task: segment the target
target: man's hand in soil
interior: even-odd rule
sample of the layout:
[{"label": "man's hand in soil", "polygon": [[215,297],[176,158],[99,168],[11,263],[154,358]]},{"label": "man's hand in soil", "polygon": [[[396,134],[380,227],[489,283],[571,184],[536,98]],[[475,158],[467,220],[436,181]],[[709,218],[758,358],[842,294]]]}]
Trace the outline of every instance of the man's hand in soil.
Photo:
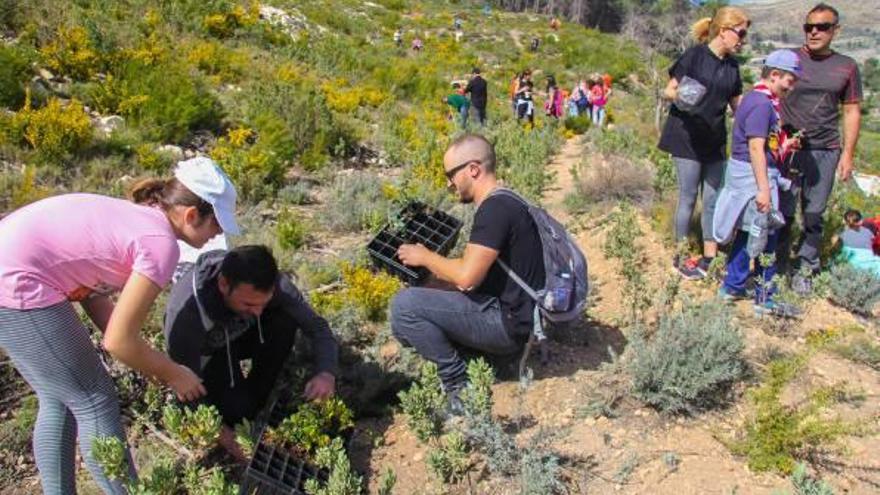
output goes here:
[{"label": "man's hand in soil", "polygon": [[420,267],[425,266],[428,257],[433,253],[421,244],[404,244],[399,247],[397,254],[401,261],[407,266]]},{"label": "man's hand in soil", "polygon": [[316,375],[306,384],[303,396],[306,399],[310,401],[315,400],[324,400],[329,398],[335,394],[335,376],[328,372],[321,372]]}]

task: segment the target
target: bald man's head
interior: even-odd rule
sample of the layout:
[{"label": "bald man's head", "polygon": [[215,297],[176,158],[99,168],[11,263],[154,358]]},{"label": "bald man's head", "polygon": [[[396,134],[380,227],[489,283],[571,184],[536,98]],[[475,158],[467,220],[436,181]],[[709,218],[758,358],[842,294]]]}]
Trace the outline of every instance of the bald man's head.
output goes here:
[{"label": "bald man's head", "polygon": [[485,171],[494,174],[496,165],[496,157],[494,147],[486,138],[478,134],[464,134],[453,141],[448,148],[445,155],[444,161],[454,165],[464,163],[471,160],[479,161]]}]

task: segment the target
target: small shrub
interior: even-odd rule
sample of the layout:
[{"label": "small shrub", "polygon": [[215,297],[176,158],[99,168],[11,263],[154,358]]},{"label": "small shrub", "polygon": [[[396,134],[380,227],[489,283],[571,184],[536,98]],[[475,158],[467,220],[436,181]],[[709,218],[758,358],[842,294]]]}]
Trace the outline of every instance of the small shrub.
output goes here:
[{"label": "small shrub", "polygon": [[184,493],[191,495],[235,495],[239,493],[238,486],[229,482],[221,469],[217,467],[206,468],[193,464],[189,464],[185,467],[183,479],[183,485]]},{"label": "small shrub", "polygon": [[219,436],[222,422],[219,414],[215,406],[200,405],[194,409],[186,408],[182,409],[169,403],[163,410],[163,424],[173,438],[177,439],[186,447],[193,449],[202,454],[215,445]]},{"label": "small shrub", "polygon": [[190,47],[186,57],[187,61],[212,78],[218,83],[234,82],[239,80],[247,70],[247,59],[243,54],[225,47],[221,43],[214,41],[199,41]]},{"label": "small shrub", "polygon": [[827,276],[828,296],[832,302],[849,310],[854,313],[870,317],[874,306],[880,299],[880,277],[867,270],[860,270],[847,263],[842,263],[832,266]]},{"label": "small shrub", "polygon": [[19,108],[24,104],[25,92],[31,72],[31,62],[33,58],[31,52],[19,46],[0,43],[0,106],[11,108]]},{"label": "small shrub", "polygon": [[55,39],[41,49],[43,59],[47,66],[58,73],[76,80],[87,80],[94,74],[102,70],[102,57],[95,47],[88,33],[83,27],[60,27],[56,33]]},{"label": "small shrub", "polygon": [[336,232],[352,232],[362,230],[375,230],[385,223],[392,211],[392,205],[383,192],[383,180],[374,173],[356,172],[350,175],[337,175],[329,193],[324,212],[324,222],[327,227]]},{"label": "small shrub", "polygon": [[104,472],[105,476],[111,480],[127,480],[129,475],[128,460],[125,446],[119,438],[115,437],[95,437],[92,441],[92,452],[94,457]]},{"label": "small shrub", "polygon": [[581,163],[575,173],[575,190],[565,198],[566,205],[570,211],[577,213],[586,210],[588,206],[599,203],[615,203],[619,201],[628,201],[638,204],[649,204],[652,194],[652,171],[644,166],[625,158],[615,157],[594,164],[592,160]]},{"label": "small shrub", "polygon": [[414,432],[420,441],[425,442],[439,434],[443,419],[443,413],[446,402],[436,367],[433,363],[424,363],[417,381],[407,391],[401,391],[398,395],[403,413],[406,415],[409,428]]},{"label": "small shrub", "polygon": [[282,209],[277,216],[276,234],[279,245],[286,250],[296,250],[305,245],[308,240],[308,235],[307,228],[300,217],[296,213],[289,209]]},{"label": "small shrub", "polygon": [[381,479],[380,477],[379,486],[377,491],[377,495],[393,495],[393,489],[397,482],[397,478],[394,470],[389,467],[383,473]]},{"label": "small shrub", "polygon": [[13,125],[21,130],[21,135],[30,147],[36,151],[41,158],[54,162],[59,162],[85,147],[92,141],[93,133],[90,119],[84,110],[83,106],[78,100],[72,100],[65,106],[58,98],[51,98],[44,107],[36,109],[32,108],[29,95],[25,103],[25,107],[13,117]]},{"label": "small shrub", "polygon": [[831,350],[841,356],[855,362],[867,365],[876,370],[880,370],[880,346],[872,338],[865,336],[860,336],[847,343],[841,343],[832,345]]},{"label": "small shrub", "polygon": [[649,341],[643,334],[637,334],[632,343],[633,352],[629,367],[633,377],[633,389],[637,397],[665,412],[674,413],[691,413],[717,405],[734,382],[742,378],[746,367],[742,354],[744,343],[741,335],[733,323],[729,309],[723,305],[711,301],[697,304],[688,303],[679,311],[661,317],[657,330]]},{"label": "small shrub", "polygon": [[468,441],[482,452],[486,457],[486,461],[491,473],[507,476],[515,474],[519,468],[519,448],[512,437],[505,432],[501,424],[489,416],[477,417],[468,423],[465,431]]},{"label": "small shrub", "polygon": [[824,481],[816,479],[809,474],[805,463],[798,463],[792,475],[791,480],[795,495],[834,495],[834,492],[830,485]]},{"label": "small shrub", "polygon": [[623,202],[611,216],[612,226],[607,235],[603,249],[607,258],[618,258],[621,262],[621,273],[625,281],[623,292],[626,306],[629,310],[627,316],[631,322],[636,322],[639,316],[649,305],[651,301],[643,269],[644,249],[635,240],[641,237],[635,209],[628,202]]},{"label": "small shrub", "polygon": [[470,469],[471,465],[468,453],[468,447],[463,436],[460,432],[452,432],[441,437],[439,441],[439,446],[429,451],[426,461],[431,471],[441,480],[445,483],[457,483],[463,480],[465,476]]},{"label": "small shrub", "polygon": [[375,273],[366,267],[349,264],[344,264],[342,268],[342,278],[345,288],[338,294],[340,304],[353,304],[360,312],[363,317],[370,321],[380,321],[385,318],[391,300],[401,287],[400,281],[392,275],[382,272]]},{"label": "small shrub", "polygon": [[232,5],[230,9],[220,12],[211,13],[203,18],[203,28],[210,34],[219,38],[226,38],[231,36],[235,33],[237,29],[253,25],[259,20],[259,3],[255,1],[250,3],[247,8],[241,5]]},{"label": "small shrub", "polygon": [[561,469],[558,456],[536,448],[526,448],[520,461],[520,495],[549,495],[565,493],[565,486],[560,479]]},{"label": "small shrub", "polygon": [[561,135],[552,127],[529,129],[524,128],[514,121],[507,121],[496,130],[493,135],[498,163],[498,174],[508,187],[514,189],[532,201],[540,202],[545,185],[548,179],[548,175],[545,168],[546,164],[559,147],[562,141]]},{"label": "small shrub", "polygon": [[592,123],[589,115],[584,114],[572,117],[571,115],[564,120],[564,128],[573,131],[573,134],[578,135],[586,133],[589,129]]},{"label": "small shrub", "polygon": [[299,181],[291,185],[288,185],[279,190],[277,194],[277,199],[285,204],[298,205],[306,205],[314,202],[311,191],[312,187],[307,181]]},{"label": "small shrub", "polygon": [[491,387],[495,380],[494,373],[491,366],[481,357],[468,362],[467,369],[468,382],[461,394],[461,399],[467,414],[475,417],[491,415],[492,401],[492,392]]},{"label": "small shrub", "polygon": [[335,438],[329,445],[319,448],[315,457],[316,464],[320,467],[329,470],[330,473],[325,485],[321,486],[317,479],[313,478],[306,481],[305,490],[308,495],[358,495],[362,493],[363,478],[352,470],[350,461],[344,449],[340,438]]},{"label": "small shrub", "polygon": [[803,368],[808,360],[808,355],[802,354],[775,360],[769,363],[762,384],[748,393],[755,409],[754,413],[746,422],[743,436],[730,442],[728,446],[736,454],[746,456],[749,468],[758,471],[775,471],[785,474],[792,473],[797,459],[804,458],[818,449],[822,449],[843,435],[858,432],[857,425],[827,416],[827,407],[839,399],[825,390],[813,391],[806,401],[796,406],[788,406],[782,403],[780,397],[785,387]]},{"label": "small shrub", "polygon": [[266,437],[268,441],[279,447],[290,449],[302,456],[311,457],[320,449],[331,445],[332,440],[354,426],[353,412],[338,398],[332,398],[318,404],[308,403],[300,405],[296,412],[286,418],[276,426],[266,430]]},{"label": "small shrub", "polygon": [[235,425],[234,429],[236,442],[238,444],[245,456],[250,457],[252,456],[256,446],[254,440],[254,430],[253,425],[246,417],[242,422]]},{"label": "small shrub", "polygon": [[174,162],[176,158],[173,154],[161,151],[156,149],[155,145],[148,143],[139,144],[135,149],[135,156],[139,165],[145,169],[159,173],[163,173],[169,169]]}]

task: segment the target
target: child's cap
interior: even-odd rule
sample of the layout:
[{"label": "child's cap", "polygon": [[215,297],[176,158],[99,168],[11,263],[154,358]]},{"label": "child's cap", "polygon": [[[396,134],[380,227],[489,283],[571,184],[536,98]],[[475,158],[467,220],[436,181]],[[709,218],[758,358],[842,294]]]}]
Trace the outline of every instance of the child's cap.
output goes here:
[{"label": "child's cap", "polygon": [[768,55],[764,62],[764,66],[767,67],[783,70],[791,73],[800,79],[803,77],[803,72],[800,58],[796,52],[788,49],[780,49],[774,51]]}]

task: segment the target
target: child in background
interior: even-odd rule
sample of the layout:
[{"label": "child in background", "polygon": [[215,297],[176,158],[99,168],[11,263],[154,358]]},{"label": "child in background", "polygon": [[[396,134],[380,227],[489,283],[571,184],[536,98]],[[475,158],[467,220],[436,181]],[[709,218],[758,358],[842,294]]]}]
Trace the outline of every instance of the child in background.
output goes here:
[{"label": "child in background", "polygon": [[603,82],[601,76],[595,74],[590,81],[590,103],[592,108],[591,115],[592,122],[595,126],[602,127],[605,119],[605,106],[607,101]]},{"label": "child in background", "polygon": [[850,209],[843,215],[846,227],[840,236],[842,247],[837,260],[851,264],[854,268],[870,271],[880,277],[880,258],[875,254],[874,250],[876,235],[876,225],[872,222],[863,220],[860,211]]},{"label": "child in background", "polygon": [[520,121],[524,118],[528,119],[529,124],[534,125],[534,112],[533,89],[533,84],[531,80],[525,80],[521,84],[517,94],[517,120]]},{"label": "child in background", "polygon": [[[800,60],[797,54],[789,50],[778,50],[768,55],[761,73],[761,80],[742,100],[735,113],[731,156],[726,167],[723,187],[719,193],[713,220],[713,237],[720,243],[733,242],[728,258],[727,273],[718,294],[724,301],[746,297],[746,286],[752,274],[761,280],[756,286],[754,310],[756,314],[786,317],[797,317],[801,310],[790,305],[773,300],[776,265],[774,258],[780,218],[778,190],[791,184],[781,176],[779,168],[788,154],[799,146],[799,140],[788,136],[779,117],[780,99],[789,93],[802,73]],[[754,274],[750,273],[750,250],[755,258]],[[757,255],[762,252],[770,258]]]}]

